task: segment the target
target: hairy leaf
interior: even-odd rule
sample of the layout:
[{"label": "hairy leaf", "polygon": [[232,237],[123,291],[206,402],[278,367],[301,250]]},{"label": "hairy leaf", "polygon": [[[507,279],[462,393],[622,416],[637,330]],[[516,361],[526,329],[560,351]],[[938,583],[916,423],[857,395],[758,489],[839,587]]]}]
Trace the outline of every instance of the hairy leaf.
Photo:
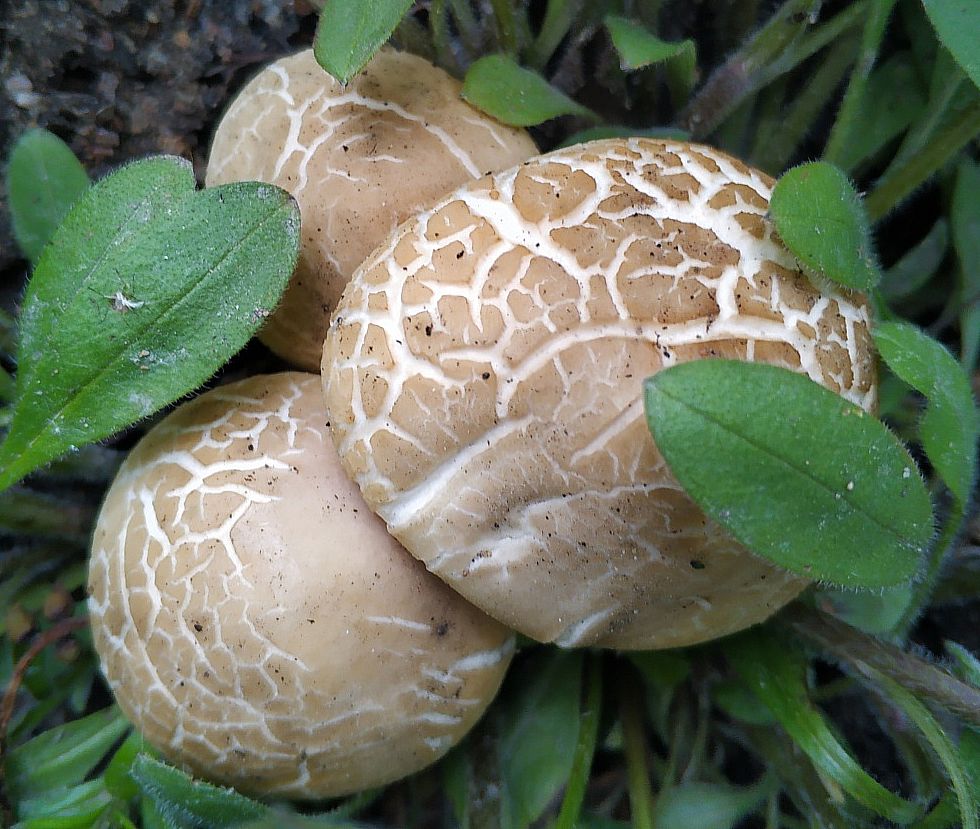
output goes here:
[{"label": "hairy leaf", "polygon": [[980,31],[980,5],[974,0],[922,0],[927,14],[941,41],[977,87],[980,87],[980,49],[977,44]]},{"label": "hairy leaf", "polygon": [[27,290],[22,317],[22,335],[18,356],[17,397],[9,434],[0,448],[0,490],[72,448],[99,440],[152,413],[196,388],[242,347],[276,303],[292,270],[298,250],[299,215],[287,193],[270,185],[246,181],[196,193],[190,163],[170,157],[155,157],[128,165],[92,187],[73,208],[42,255]]},{"label": "hairy leaf", "polygon": [[337,80],[345,84],[363,69],[380,48],[386,43],[412,5],[412,0],[327,0],[321,11],[314,43],[314,55],[318,63]]},{"label": "hairy leaf", "polygon": [[36,128],[27,131],[19,138],[12,149],[7,170],[7,190],[14,233],[19,246],[28,258],[35,262],[74,202],[90,186],[88,175],[69,147],[58,137],[44,129]]},{"label": "hairy leaf", "polygon": [[236,826],[246,821],[260,819],[267,814],[267,807],[232,790],[193,779],[176,769],[146,755],[140,755],[134,760],[130,774],[142,793],[150,799],[159,813],[169,825],[180,827],[198,827],[212,829]]},{"label": "hairy leaf", "polygon": [[919,427],[923,446],[931,462],[951,492],[963,505],[969,499],[976,473],[978,420],[969,380],[960,365],[942,345],[908,323],[888,322],[878,326],[874,333],[875,342],[881,356],[896,375],[927,397],[927,406]]},{"label": "hairy leaf", "polygon": [[915,574],[932,533],[931,503],[915,464],[900,443],[877,419],[806,377],[775,366],[714,359],[682,364],[664,370],[646,381],[646,415],[656,443],[677,478],[699,505],[753,552],[794,573],[848,587],[884,587],[905,582]]},{"label": "hairy leaf", "polygon": [[517,64],[512,58],[502,55],[492,55],[481,58],[472,64],[466,75],[461,96],[471,104],[506,124],[514,126],[532,126],[562,115],[576,115],[592,119],[596,117],[591,111],[552,86],[540,75]]},{"label": "hairy leaf", "polygon": [[813,162],[790,169],[778,180],[773,190],[769,209],[780,237],[811,277],[829,279],[851,289],[868,290],[880,280],[880,272],[873,248],[868,218],[857,193],[845,175],[835,166],[822,162]]},{"label": "hairy leaf", "polygon": [[604,21],[614,46],[620,57],[622,68],[626,71],[638,69],[651,64],[663,62],[686,53],[693,55],[695,50],[694,41],[666,42],[644,29],[641,24],[618,15],[607,15]]}]

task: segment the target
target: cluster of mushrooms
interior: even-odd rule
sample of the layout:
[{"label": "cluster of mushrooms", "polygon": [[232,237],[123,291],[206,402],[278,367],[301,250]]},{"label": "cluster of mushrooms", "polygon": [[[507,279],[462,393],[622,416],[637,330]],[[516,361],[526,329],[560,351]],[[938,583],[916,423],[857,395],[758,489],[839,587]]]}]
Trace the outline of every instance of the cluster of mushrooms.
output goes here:
[{"label": "cluster of mushrooms", "polygon": [[772,179],[707,146],[639,138],[600,140],[539,156],[528,134],[503,126],[461,101],[459,82],[418,57],[385,49],[346,87],[332,80],[307,51],[271,64],[246,86],[217,127],[207,185],[258,179],[290,190],[302,212],[302,253],[286,295],[259,337],[299,371],[262,376],[219,387],[181,406],[150,431],[129,456],[107,496],[93,540],[90,582],[92,628],[106,677],[126,715],[165,756],[197,775],[259,795],[317,800],[384,784],[435,762],[475,723],[498,690],[514,648],[514,631],[565,647],[666,648],[702,642],[758,623],[800,592],[807,582],[754,556],[706,518],[671,475],[644,424],[641,381],[668,365],[712,356],[762,361],[792,368],[870,410],[877,394],[865,298],[815,290],[765,220]]}]

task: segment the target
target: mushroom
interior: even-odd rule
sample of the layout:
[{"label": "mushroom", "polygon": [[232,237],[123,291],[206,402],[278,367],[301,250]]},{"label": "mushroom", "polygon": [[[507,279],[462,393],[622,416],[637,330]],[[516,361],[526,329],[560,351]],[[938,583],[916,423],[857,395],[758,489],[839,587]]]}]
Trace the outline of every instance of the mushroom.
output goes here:
[{"label": "mushroom", "polygon": [[357,270],[339,305],[324,347],[322,378],[341,461],[393,534],[434,573],[485,611],[531,637],[568,646],[594,645],[633,649],[690,645],[760,622],[801,591],[807,582],[756,558],[704,515],[671,474],[648,433],[642,403],[642,381],[667,366],[712,356],[767,362],[800,372],[869,410],[875,405],[876,383],[867,302],[861,295],[818,291],[804,276],[765,218],[773,180],[724,153],[696,144],[635,138],[599,141],[560,150],[466,185],[404,225]]},{"label": "mushroom", "polygon": [[343,472],[329,438],[319,382],[315,374],[285,373],[252,378],[211,391],[179,408],[149,432],[128,457],[108,493],[94,534],[89,585],[93,637],[105,674],[121,708],[153,746],[195,774],[256,794],[309,799],[340,795],[389,782],[434,762],[474,724],[498,689],[513,649],[513,634],[469,604],[430,574],[392,539]]},{"label": "mushroom", "polygon": [[243,180],[260,180],[280,186],[296,197],[302,215],[302,243],[298,265],[281,303],[259,334],[261,340],[280,356],[307,371],[318,371],[329,316],[354,268],[404,220],[416,210],[486,172],[505,168],[537,154],[536,147],[526,132],[506,127],[460,100],[461,83],[420,57],[385,48],[346,86],[339,84],[317,64],[310,49],[274,62],[247,84],[219,123],[211,149],[206,178],[208,186]]}]

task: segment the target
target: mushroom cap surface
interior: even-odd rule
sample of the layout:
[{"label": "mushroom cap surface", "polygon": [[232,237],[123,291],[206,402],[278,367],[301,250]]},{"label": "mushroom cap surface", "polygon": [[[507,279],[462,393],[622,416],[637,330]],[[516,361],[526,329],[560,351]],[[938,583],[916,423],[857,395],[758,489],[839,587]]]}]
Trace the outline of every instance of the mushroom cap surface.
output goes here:
[{"label": "mushroom cap surface", "polygon": [[120,706],[146,739],[170,759],[200,776],[256,794],[308,799],[340,795],[386,783],[433,763],[474,724],[498,689],[513,650],[513,634],[465,601],[422,567],[389,535],[342,470],[328,435],[319,379],[311,374],[287,373],[252,378],[216,389],[182,406],[149,432],[126,460],[108,494],[94,534],[89,584],[92,631],[104,672]]},{"label": "mushroom cap surface", "polygon": [[271,315],[259,336],[273,351],[300,368],[318,372],[329,317],[354,269],[406,218],[464,183],[491,171],[507,168],[538,153],[527,132],[505,126],[460,100],[461,83],[420,57],[385,48],[345,88],[321,68],[310,49],[272,63],[243,88],[219,123],[212,144],[206,176],[207,186],[245,180],[258,180],[278,185],[292,194],[300,207],[302,222],[301,249],[297,266],[279,308]]},{"label": "mushroom cap surface", "polygon": [[762,361],[798,371],[869,410],[875,406],[876,380],[866,301],[861,296],[817,291],[764,220],[773,179],[708,146],[634,138],[599,141],[557,151],[464,186],[403,226],[356,272],[335,314],[325,346],[322,377],[341,461],[395,536],[433,572],[485,611],[531,637],[568,646],[591,645],[645,649],[688,645],[733,632],[762,620],[799,593],[807,583],[751,554],[706,517],[675,480],[654,445],[643,415],[642,381],[668,365],[709,357]]}]

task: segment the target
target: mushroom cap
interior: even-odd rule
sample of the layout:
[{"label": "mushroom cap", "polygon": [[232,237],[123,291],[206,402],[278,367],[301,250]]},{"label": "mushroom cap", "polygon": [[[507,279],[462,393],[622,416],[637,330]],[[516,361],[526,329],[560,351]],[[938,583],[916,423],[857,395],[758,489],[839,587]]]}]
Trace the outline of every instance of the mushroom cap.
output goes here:
[{"label": "mushroom cap", "polygon": [[704,516],[670,473],[645,424],[641,382],[666,366],[711,356],[774,363],[802,373],[869,410],[876,404],[875,371],[866,300],[854,294],[820,292],[804,277],[765,219],[773,179],[708,146],[633,138],[599,141],[560,150],[465,186],[404,225],[357,271],[343,296],[325,343],[322,377],[341,461],[395,536],[433,572],[485,611],[531,637],[568,646],[591,645],[646,649],[688,645],[732,632],[762,620],[800,592],[806,582],[755,557]]},{"label": "mushroom cap", "polygon": [[288,373],[252,378],[216,389],[182,406],[149,432],[126,460],[108,494],[94,534],[89,584],[92,631],[104,672],[120,706],[146,738],[167,757],[203,777],[253,793],[306,799],[334,796],[390,782],[434,762],[474,724],[498,689],[513,650],[513,634],[472,606],[429,573],[390,536],[341,469],[327,429],[319,381],[314,374]]},{"label": "mushroom cap", "polygon": [[318,65],[310,49],[274,62],[247,84],[220,121],[211,148],[206,180],[208,186],[243,180],[258,180],[278,185],[296,197],[302,216],[302,242],[296,269],[280,305],[260,332],[260,339],[281,357],[308,371],[318,371],[329,317],[354,269],[402,222],[417,210],[486,172],[507,168],[538,153],[526,131],[506,127],[460,100],[461,83],[420,57],[386,48],[377,54],[362,72],[343,87]]}]

